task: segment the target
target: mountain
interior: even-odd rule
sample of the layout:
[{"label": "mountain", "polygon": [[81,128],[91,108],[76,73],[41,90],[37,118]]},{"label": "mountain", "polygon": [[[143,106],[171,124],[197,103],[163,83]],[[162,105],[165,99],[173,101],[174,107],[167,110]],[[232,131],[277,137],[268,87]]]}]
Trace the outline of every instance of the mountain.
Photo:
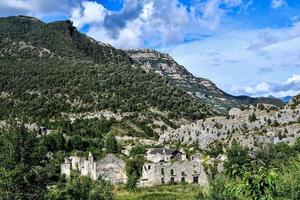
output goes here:
[{"label": "mountain", "polygon": [[290,96],[286,96],[284,97],[279,98],[284,102],[287,103],[294,97]]},{"label": "mountain", "polygon": [[220,89],[211,81],[207,79],[196,77],[185,69],[182,65],[180,65],[171,57],[167,54],[159,52],[154,50],[146,49],[142,49],[140,50],[128,50],[127,52],[130,57],[134,60],[140,63],[144,69],[148,71],[152,71],[168,79],[170,82],[172,84],[186,92],[195,98],[208,105],[212,108],[217,112],[221,113],[228,112],[230,108],[235,107],[241,107],[250,104],[256,105],[258,103],[267,103],[272,104],[278,106],[283,106],[284,104],[280,99],[263,97],[264,98],[254,98],[246,96],[235,96],[228,94]]},{"label": "mountain", "polygon": [[63,115],[76,116],[88,113],[94,115],[98,113],[99,117],[105,115],[104,111],[109,112],[111,116],[122,117],[130,116],[136,120],[150,122],[163,119],[172,120],[176,123],[198,119],[214,114],[210,108],[190,96],[183,91],[168,83],[166,79],[152,72],[147,72],[141,68],[139,63],[130,58],[125,52],[96,41],[80,32],[73,26],[71,21],[62,21],[50,23],[46,23],[31,17],[20,16],[14,17],[0,18],[0,106],[0,121],[10,117],[25,118],[31,122],[47,123],[49,121],[54,121]]},{"label": "mountain", "polygon": [[260,104],[258,103],[269,104],[274,105],[279,107],[283,106],[288,102],[284,102],[280,99],[275,97],[257,97],[241,96],[236,96],[237,99],[241,100],[244,104],[248,104],[255,105]]},{"label": "mountain", "polygon": [[[176,63],[169,55],[151,50],[132,50],[124,51],[97,41],[79,32],[70,20],[49,23],[45,23],[32,17],[20,16],[14,17],[0,18],[0,106],[0,121],[11,117],[24,119],[31,123],[35,122],[45,125],[54,122],[62,117],[73,120],[80,118],[115,118],[119,122],[115,128],[119,132],[126,130],[123,134],[142,135],[146,132],[153,137],[152,130],[159,134],[167,128],[175,128],[183,124],[188,124],[195,120],[226,112],[233,107],[240,107],[248,104],[261,102],[261,99],[246,98],[247,100],[227,94],[221,90],[210,80],[195,77],[182,66]],[[276,100],[273,99],[267,103],[272,103]]]}]

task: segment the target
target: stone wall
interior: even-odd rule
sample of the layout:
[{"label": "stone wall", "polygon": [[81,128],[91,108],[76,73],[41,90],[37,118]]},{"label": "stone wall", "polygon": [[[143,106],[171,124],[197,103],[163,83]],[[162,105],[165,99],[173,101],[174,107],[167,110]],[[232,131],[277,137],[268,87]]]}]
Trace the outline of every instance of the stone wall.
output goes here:
[{"label": "stone wall", "polygon": [[100,176],[107,180],[108,180],[113,184],[118,184],[125,183],[127,182],[127,178],[125,170],[125,162],[121,159],[112,154],[108,154],[106,157],[97,162],[97,168],[96,170],[98,178]]},{"label": "stone wall", "polygon": [[112,154],[108,154],[102,159],[96,162],[94,160],[91,154],[88,158],[84,157],[73,156],[66,158],[65,157],[65,161],[61,166],[61,174],[67,176],[65,177],[70,178],[72,169],[73,170],[77,170],[79,171],[81,176],[88,176],[92,178],[93,180],[97,180],[100,177],[114,184],[126,183],[127,179],[125,171],[125,163],[123,160]]},{"label": "stone wall", "polygon": [[173,163],[171,162],[149,163],[145,163],[143,167],[142,176],[140,180],[139,187],[146,187],[158,185],[162,184],[175,183],[185,182],[186,183],[196,183],[202,185],[207,185],[207,177],[204,171],[202,166],[199,161],[191,160],[193,161],[186,160],[182,161],[178,161]]}]

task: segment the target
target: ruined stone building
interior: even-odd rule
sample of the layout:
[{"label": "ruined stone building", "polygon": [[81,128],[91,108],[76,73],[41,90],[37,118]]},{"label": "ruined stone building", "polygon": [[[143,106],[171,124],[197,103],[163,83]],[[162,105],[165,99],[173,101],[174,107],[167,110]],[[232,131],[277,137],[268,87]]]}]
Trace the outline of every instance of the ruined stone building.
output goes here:
[{"label": "ruined stone building", "polygon": [[146,160],[150,161],[151,162],[155,162],[170,161],[173,159],[180,160],[184,160],[186,159],[186,155],[177,150],[173,150],[164,148],[156,148],[152,149],[149,149],[146,156]]},{"label": "ruined stone building", "polygon": [[139,187],[145,187],[158,185],[172,183],[196,183],[202,185],[207,185],[208,183],[207,177],[205,172],[198,157],[194,157],[190,160],[187,159],[186,155],[178,151],[166,149],[162,149],[153,149],[149,150],[146,157],[149,161],[144,164],[142,171],[142,176],[139,183]]},{"label": "ruined stone building", "polygon": [[[150,149],[145,157],[147,160],[144,165],[142,171],[142,176],[138,184],[141,187],[146,187],[171,183],[196,183],[202,185],[207,185],[207,177],[201,164],[199,156],[195,156],[191,157],[191,160],[187,159],[186,155],[179,151],[162,148],[157,148],[153,149]],[[93,180],[97,180],[100,176],[113,184],[124,184],[127,180],[125,169],[125,162],[120,158],[112,154],[109,154],[99,161],[94,161],[93,157],[90,153],[88,157],[72,156],[65,158],[65,162],[61,166],[61,174],[67,176],[65,177],[70,178],[72,170],[78,170],[81,176],[90,176]]]},{"label": "ruined stone building", "polygon": [[102,159],[96,162],[91,154],[89,154],[88,158],[84,157],[76,156],[72,156],[65,158],[65,162],[61,166],[61,174],[67,176],[65,177],[70,178],[72,170],[78,170],[81,176],[90,176],[93,180],[97,180],[100,176],[106,180],[114,184],[126,183],[127,179],[125,171],[125,163],[123,160],[112,154],[108,154]]}]

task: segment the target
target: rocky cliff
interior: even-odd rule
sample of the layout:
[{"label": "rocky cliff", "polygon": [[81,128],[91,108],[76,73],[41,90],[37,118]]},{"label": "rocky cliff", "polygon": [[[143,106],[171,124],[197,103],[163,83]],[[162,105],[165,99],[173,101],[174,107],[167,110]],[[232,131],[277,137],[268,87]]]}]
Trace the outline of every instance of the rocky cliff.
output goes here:
[{"label": "rocky cliff", "polygon": [[254,98],[243,96],[238,97],[228,94],[217,87],[213,82],[208,79],[196,77],[187,70],[184,66],[180,65],[170,56],[168,54],[159,52],[154,50],[146,49],[142,49],[140,50],[128,50],[127,53],[131,58],[141,64],[142,68],[148,71],[153,71],[158,74],[168,79],[170,83],[176,86],[185,91],[195,98],[208,105],[216,111],[222,113],[229,111],[230,108],[235,107],[239,107],[250,104],[256,105],[258,103],[267,103],[272,104],[278,106],[283,106],[284,104],[281,100],[274,98]]},{"label": "rocky cliff", "polygon": [[177,129],[163,133],[159,139],[160,143],[174,143],[179,142],[183,144],[190,144],[188,145],[196,144],[201,149],[206,149],[213,148],[216,144],[220,144],[225,147],[234,139],[238,141],[242,144],[251,148],[255,148],[266,143],[278,143],[282,142],[291,143],[300,136],[300,112],[299,97],[294,97],[290,102],[290,103],[281,109],[279,109],[271,105],[265,104],[259,104],[255,107],[250,105],[247,109],[243,110],[236,108],[231,109],[227,117],[213,117],[198,121],[189,125],[185,125]]}]

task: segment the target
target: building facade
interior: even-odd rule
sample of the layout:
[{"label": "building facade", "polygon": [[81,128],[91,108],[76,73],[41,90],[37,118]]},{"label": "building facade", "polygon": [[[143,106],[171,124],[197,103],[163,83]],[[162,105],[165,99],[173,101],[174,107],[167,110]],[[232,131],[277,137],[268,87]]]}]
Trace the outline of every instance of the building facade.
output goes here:
[{"label": "building facade", "polygon": [[147,152],[146,159],[149,161],[145,163],[142,170],[142,176],[139,183],[139,187],[147,187],[164,184],[179,183],[193,183],[203,185],[203,186],[208,184],[207,176],[201,164],[199,156],[192,157],[191,160],[188,160],[186,155],[178,151],[174,150],[167,149],[161,148],[152,149]]},{"label": "building facade", "polygon": [[178,161],[173,163],[171,162],[147,163],[144,164],[142,174],[139,185],[141,187],[146,187],[164,184],[177,183],[189,183],[189,184],[193,183],[203,185],[207,185],[207,177],[200,163],[201,162],[185,160],[183,161]]}]

